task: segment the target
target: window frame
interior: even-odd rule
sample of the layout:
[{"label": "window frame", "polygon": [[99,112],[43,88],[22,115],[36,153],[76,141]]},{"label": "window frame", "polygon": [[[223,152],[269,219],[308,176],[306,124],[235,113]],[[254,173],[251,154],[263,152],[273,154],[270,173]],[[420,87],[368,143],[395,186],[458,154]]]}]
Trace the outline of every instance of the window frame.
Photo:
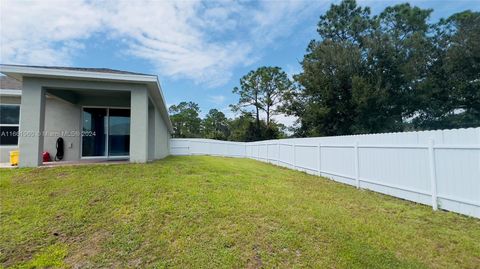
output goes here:
[{"label": "window frame", "polygon": [[[4,103],[0,103],[0,106],[17,106],[19,110],[19,114],[18,123],[16,124],[2,124],[0,121],[0,127],[16,127],[18,128],[17,132],[21,131],[20,130],[20,121],[21,113],[20,104]],[[0,144],[0,147],[18,147],[18,137],[17,139],[17,143],[15,144],[4,144],[6,145]]]}]

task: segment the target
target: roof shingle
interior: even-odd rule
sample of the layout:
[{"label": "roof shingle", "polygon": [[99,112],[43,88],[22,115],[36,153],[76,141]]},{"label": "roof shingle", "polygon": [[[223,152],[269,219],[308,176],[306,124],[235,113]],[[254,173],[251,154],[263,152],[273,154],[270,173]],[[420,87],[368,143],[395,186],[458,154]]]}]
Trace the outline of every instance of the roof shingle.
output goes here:
[{"label": "roof shingle", "polygon": [[2,76],[4,75],[0,76],[0,89],[15,89],[20,90],[22,87],[22,83],[19,81],[13,78],[6,76]]},{"label": "roof shingle", "polygon": [[72,67],[52,66],[46,66],[26,65],[19,65],[3,64],[3,66],[14,66],[23,67],[42,68],[47,69],[68,70],[77,71],[94,72],[107,73],[122,74],[141,75],[154,76],[151,74],[139,73],[113,69],[105,68],[96,68],[76,67]]}]

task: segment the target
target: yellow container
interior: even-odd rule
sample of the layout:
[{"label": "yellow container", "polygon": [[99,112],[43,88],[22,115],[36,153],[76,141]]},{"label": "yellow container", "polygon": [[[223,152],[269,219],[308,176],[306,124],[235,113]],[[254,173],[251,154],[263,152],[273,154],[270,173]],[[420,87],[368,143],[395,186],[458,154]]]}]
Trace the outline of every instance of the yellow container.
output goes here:
[{"label": "yellow container", "polygon": [[19,151],[17,150],[13,150],[15,151],[10,151],[10,163],[12,166],[16,166],[18,165],[19,155]]}]

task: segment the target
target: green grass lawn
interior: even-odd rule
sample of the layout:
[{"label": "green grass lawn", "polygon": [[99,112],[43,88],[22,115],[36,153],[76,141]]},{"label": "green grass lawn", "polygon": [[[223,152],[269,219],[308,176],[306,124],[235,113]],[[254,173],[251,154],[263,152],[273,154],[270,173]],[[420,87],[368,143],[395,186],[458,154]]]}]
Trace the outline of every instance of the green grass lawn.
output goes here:
[{"label": "green grass lawn", "polygon": [[343,268],[480,268],[480,220],[448,212],[433,212],[429,207],[344,185],[325,179],[251,160],[209,157],[170,157],[164,160],[146,164],[93,165],[34,169],[4,169],[0,171],[1,218],[0,223],[0,262],[5,267],[31,268],[36,267],[120,267],[235,268],[307,267]]}]

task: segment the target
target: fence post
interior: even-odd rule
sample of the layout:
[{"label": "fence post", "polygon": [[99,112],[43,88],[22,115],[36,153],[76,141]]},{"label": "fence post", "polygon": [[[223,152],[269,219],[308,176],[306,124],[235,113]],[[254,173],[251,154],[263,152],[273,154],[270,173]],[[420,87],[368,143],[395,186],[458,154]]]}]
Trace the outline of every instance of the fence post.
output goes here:
[{"label": "fence post", "polygon": [[355,151],[355,173],[356,187],[359,188],[360,188],[360,181],[359,164],[359,156],[358,141],[355,141],[354,149]]},{"label": "fence post", "polygon": [[431,186],[432,206],[433,210],[437,210],[438,208],[437,193],[436,171],[435,162],[434,143],[434,139],[431,139],[429,145],[428,149],[429,153],[429,158],[430,174]]},{"label": "fence post", "polygon": [[319,141],[318,146],[318,176],[321,176],[321,144]]},{"label": "fence post", "polygon": [[277,164],[279,167],[280,163],[280,140],[277,140]]},{"label": "fence post", "polygon": [[266,160],[268,164],[269,162],[269,150],[268,149],[269,145],[267,141],[266,148]]},{"label": "fence post", "polygon": [[191,151],[192,145],[192,141],[191,140],[187,140],[189,141],[188,144],[188,155],[190,155],[191,157],[192,153],[192,149]]},{"label": "fence post", "polygon": [[260,160],[260,148],[258,143],[256,144],[257,152],[257,160]]},{"label": "fence post", "polygon": [[291,142],[293,143],[293,165],[295,170],[297,169],[296,160],[296,145],[295,141]]},{"label": "fence post", "polygon": [[244,143],[244,158],[248,158],[247,149],[247,143]]}]

